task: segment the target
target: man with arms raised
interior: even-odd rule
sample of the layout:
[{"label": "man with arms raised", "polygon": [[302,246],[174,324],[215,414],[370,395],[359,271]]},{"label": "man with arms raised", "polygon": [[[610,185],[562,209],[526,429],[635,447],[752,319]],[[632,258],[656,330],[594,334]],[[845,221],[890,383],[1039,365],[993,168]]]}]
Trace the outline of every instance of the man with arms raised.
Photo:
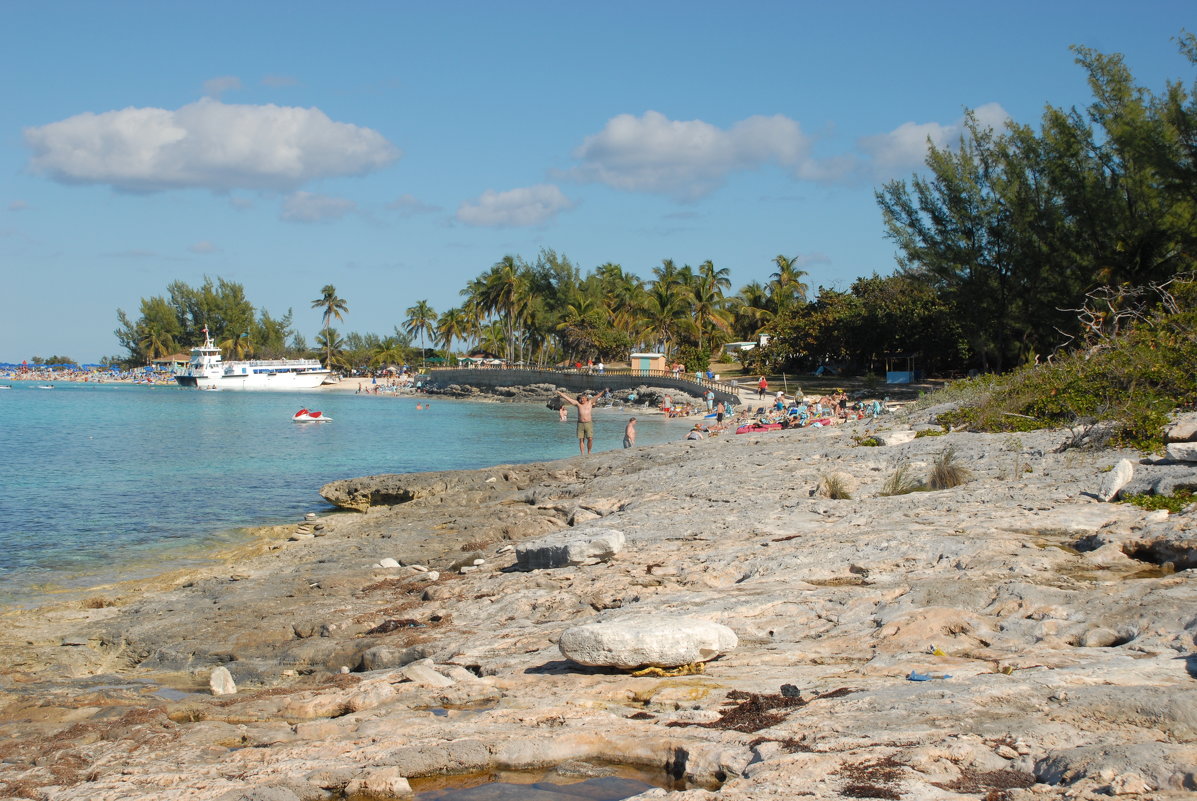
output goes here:
[{"label": "man with arms raised", "polygon": [[585,455],[591,452],[593,441],[593,423],[592,419],[593,403],[592,399],[584,394],[579,394],[576,401],[560,390],[556,393],[565,401],[578,408],[578,415],[577,432],[580,454]]}]

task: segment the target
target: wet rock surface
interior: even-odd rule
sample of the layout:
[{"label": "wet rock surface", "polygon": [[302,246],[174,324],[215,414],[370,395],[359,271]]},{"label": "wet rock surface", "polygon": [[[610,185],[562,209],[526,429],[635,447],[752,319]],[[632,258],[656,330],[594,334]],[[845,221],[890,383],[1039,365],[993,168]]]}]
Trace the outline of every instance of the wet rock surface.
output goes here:
[{"label": "wet rock surface", "polygon": [[[166,575],[154,582],[94,589],[104,603],[8,611],[0,631],[0,796],[45,799],[323,798],[345,792],[399,794],[420,777],[615,762],[659,770],[674,780],[679,799],[744,798],[1189,798],[1197,786],[1197,617],[1197,511],[1172,515],[1096,500],[1103,476],[1124,457],[1146,476],[1142,454],[1072,448],[1070,432],[921,437],[880,448],[857,447],[852,437],[913,429],[923,417],[827,429],[771,432],[608,452],[542,464],[333,482],[321,492],[346,510],[320,517],[322,536],[292,541],[295,525],[261,531],[255,543],[219,566]],[[635,677],[620,667],[582,664],[566,655],[570,630],[629,618],[704,621],[727,628],[737,640],[693,675]],[[626,541],[610,558],[529,571],[517,569],[519,546],[558,532],[617,529]],[[922,476],[950,444],[973,479],[947,490],[883,496],[887,480],[900,465]],[[847,473],[855,486],[850,499],[823,498],[812,490],[831,472]],[[236,694],[215,696],[209,681],[217,667],[227,670]]]}]

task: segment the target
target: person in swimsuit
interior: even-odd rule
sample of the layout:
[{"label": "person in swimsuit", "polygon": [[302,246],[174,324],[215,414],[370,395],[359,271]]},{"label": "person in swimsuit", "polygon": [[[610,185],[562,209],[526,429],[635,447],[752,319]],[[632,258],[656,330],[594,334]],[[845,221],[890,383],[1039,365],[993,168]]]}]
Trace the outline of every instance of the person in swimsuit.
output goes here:
[{"label": "person in swimsuit", "polygon": [[570,397],[559,389],[557,393],[562,399],[578,408],[578,415],[577,432],[580,453],[584,455],[589,454],[592,449],[594,432],[592,416],[593,406],[592,398],[584,394],[579,394],[576,400]]}]

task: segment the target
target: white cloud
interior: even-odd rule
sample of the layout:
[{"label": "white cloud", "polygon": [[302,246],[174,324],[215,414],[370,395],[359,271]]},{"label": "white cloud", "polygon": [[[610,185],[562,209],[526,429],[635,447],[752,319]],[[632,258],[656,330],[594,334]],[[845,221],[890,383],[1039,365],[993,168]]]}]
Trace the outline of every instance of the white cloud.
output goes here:
[{"label": "white cloud", "polygon": [[[934,122],[921,123],[907,122],[887,133],[863,138],[858,143],[858,147],[871,158],[873,172],[879,175],[892,175],[903,170],[919,168],[923,166],[929,142],[939,148],[955,146],[964,130],[964,116],[954,122],[946,125]],[[1009,118],[1007,112],[996,102],[978,107],[974,112],[979,123],[986,127],[1000,130]]]},{"label": "white cloud", "polygon": [[203,87],[205,95],[212,98],[218,98],[227,91],[238,90],[242,88],[242,82],[237,76],[222,76],[210,79],[204,82]]},{"label": "white cloud", "polygon": [[400,216],[407,217],[423,214],[433,213],[441,211],[440,207],[427,204],[410,194],[405,194],[387,204],[387,208],[391,210],[397,211]]},{"label": "white cloud", "polygon": [[356,210],[356,204],[350,200],[300,191],[290,195],[285,199],[280,216],[284,220],[295,222],[320,222],[337,220]]},{"label": "white cloud", "polygon": [[29,208],[29,204],[23,200],[13,200],[8,206],[8,211],[22,211]]},{"label": "white cloud", "polygon": [[292,190],[316,178],[363,174],[387,166],[401,155],[377,130],[332,121],[320,109],[258,105],[232,105],[205,98],[174,111],[155,108],[130,108],[96,114],[90,112],[24,131],[25,141],[33,152],[30,168],[62,183],[107,184],[121,191],[149,192],[180,188]]},{"label": "white cloud", "polygon": [[806,160],[811,143],[797,122],[782,115],[748,117],[725,130],[701,120],[673,121],[656,111],[648,111],[640,118],[626,113],[610,119],[601,132],[587,137],[572,155],[583,163],[571,174],[576,178],[604,183],[619,189],[667,194],[683,199],[698,198],[718,188],[731,172],[756,168],[769,162],[796,168]]},{"label": "white cloud", "polygon": [[533,226],[545,223],[562,211],[571,208],[574,204],[554,185],[542,184],[536,186],[514,189],[503,192],[487,191],[475,201],[462,203],[457,212],[456,219],[468,225],[477,226],[504,227]]},{"label": "white cloud", "polygon": [[189,251],[196,254],[207,254],[216,252],[220,249],[208,241],[201,241],[193,244],[188,247]]}]

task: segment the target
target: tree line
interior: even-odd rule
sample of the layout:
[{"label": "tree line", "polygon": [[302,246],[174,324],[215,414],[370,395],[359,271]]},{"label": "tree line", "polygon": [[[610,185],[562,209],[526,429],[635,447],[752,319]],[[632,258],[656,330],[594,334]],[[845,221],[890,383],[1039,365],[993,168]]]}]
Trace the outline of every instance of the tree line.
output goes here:
[{"label": "tree line", "polygon": [[[612,262],[585,271],[561,254],[545,248],[531,261],[508,254],[465,284],[459,305],[439,313],[423,299],[409,307],[391,335],[340,333],[330,325],[348,312],[348,303],[328,284],[311,306],[322,311],[323,325],[313,350],[294,329],[292,311],[278,319],[250,305],[240,284],[218,279],[194,288],[175,281],[165,297],[143,299],[136,322],[119,309],[117,337],[136,362],[196,341],[204,323],[229,357],[315,355],[341,368],[410,363],[433,353],[452,360],[455,345],[536,366],[586,359],[616,361],[639,349],[659,351],[690,369],[703,369],[726,343],[769,337],[767,345],[745,353],[746,367],[763,370],[800,370],[827,363],[862,371],[878,370],[887,354],[912,354],[925,370],[1002,370],[1047,356],[1078,333],[1077,309],[1099,285],[1150,284],[1193,269],[1197,229],[1197,88],[1170,81],[1159,95],[1136,85],[1122,57],[1077,47],[1077,62],[1086,72],[1094,100],[1085,109],[1046,107],[1038,127],[1010,121],[1000,130],[986,128],[969,112],[960,141],[946,147],[929,147],[925,173],[887,183],[875,193],[885,231],[897,247],[897,270],[859,278],[845,290],[820,287],[812,294],[796,256],[777,255],[768,282],[751,282],[732,292],[730,270],[706,260],[694,268],[665,258],[646,279]],[[1177,40],[1190,65],[1197,65],[1197,40],[1186,32]]]}]

